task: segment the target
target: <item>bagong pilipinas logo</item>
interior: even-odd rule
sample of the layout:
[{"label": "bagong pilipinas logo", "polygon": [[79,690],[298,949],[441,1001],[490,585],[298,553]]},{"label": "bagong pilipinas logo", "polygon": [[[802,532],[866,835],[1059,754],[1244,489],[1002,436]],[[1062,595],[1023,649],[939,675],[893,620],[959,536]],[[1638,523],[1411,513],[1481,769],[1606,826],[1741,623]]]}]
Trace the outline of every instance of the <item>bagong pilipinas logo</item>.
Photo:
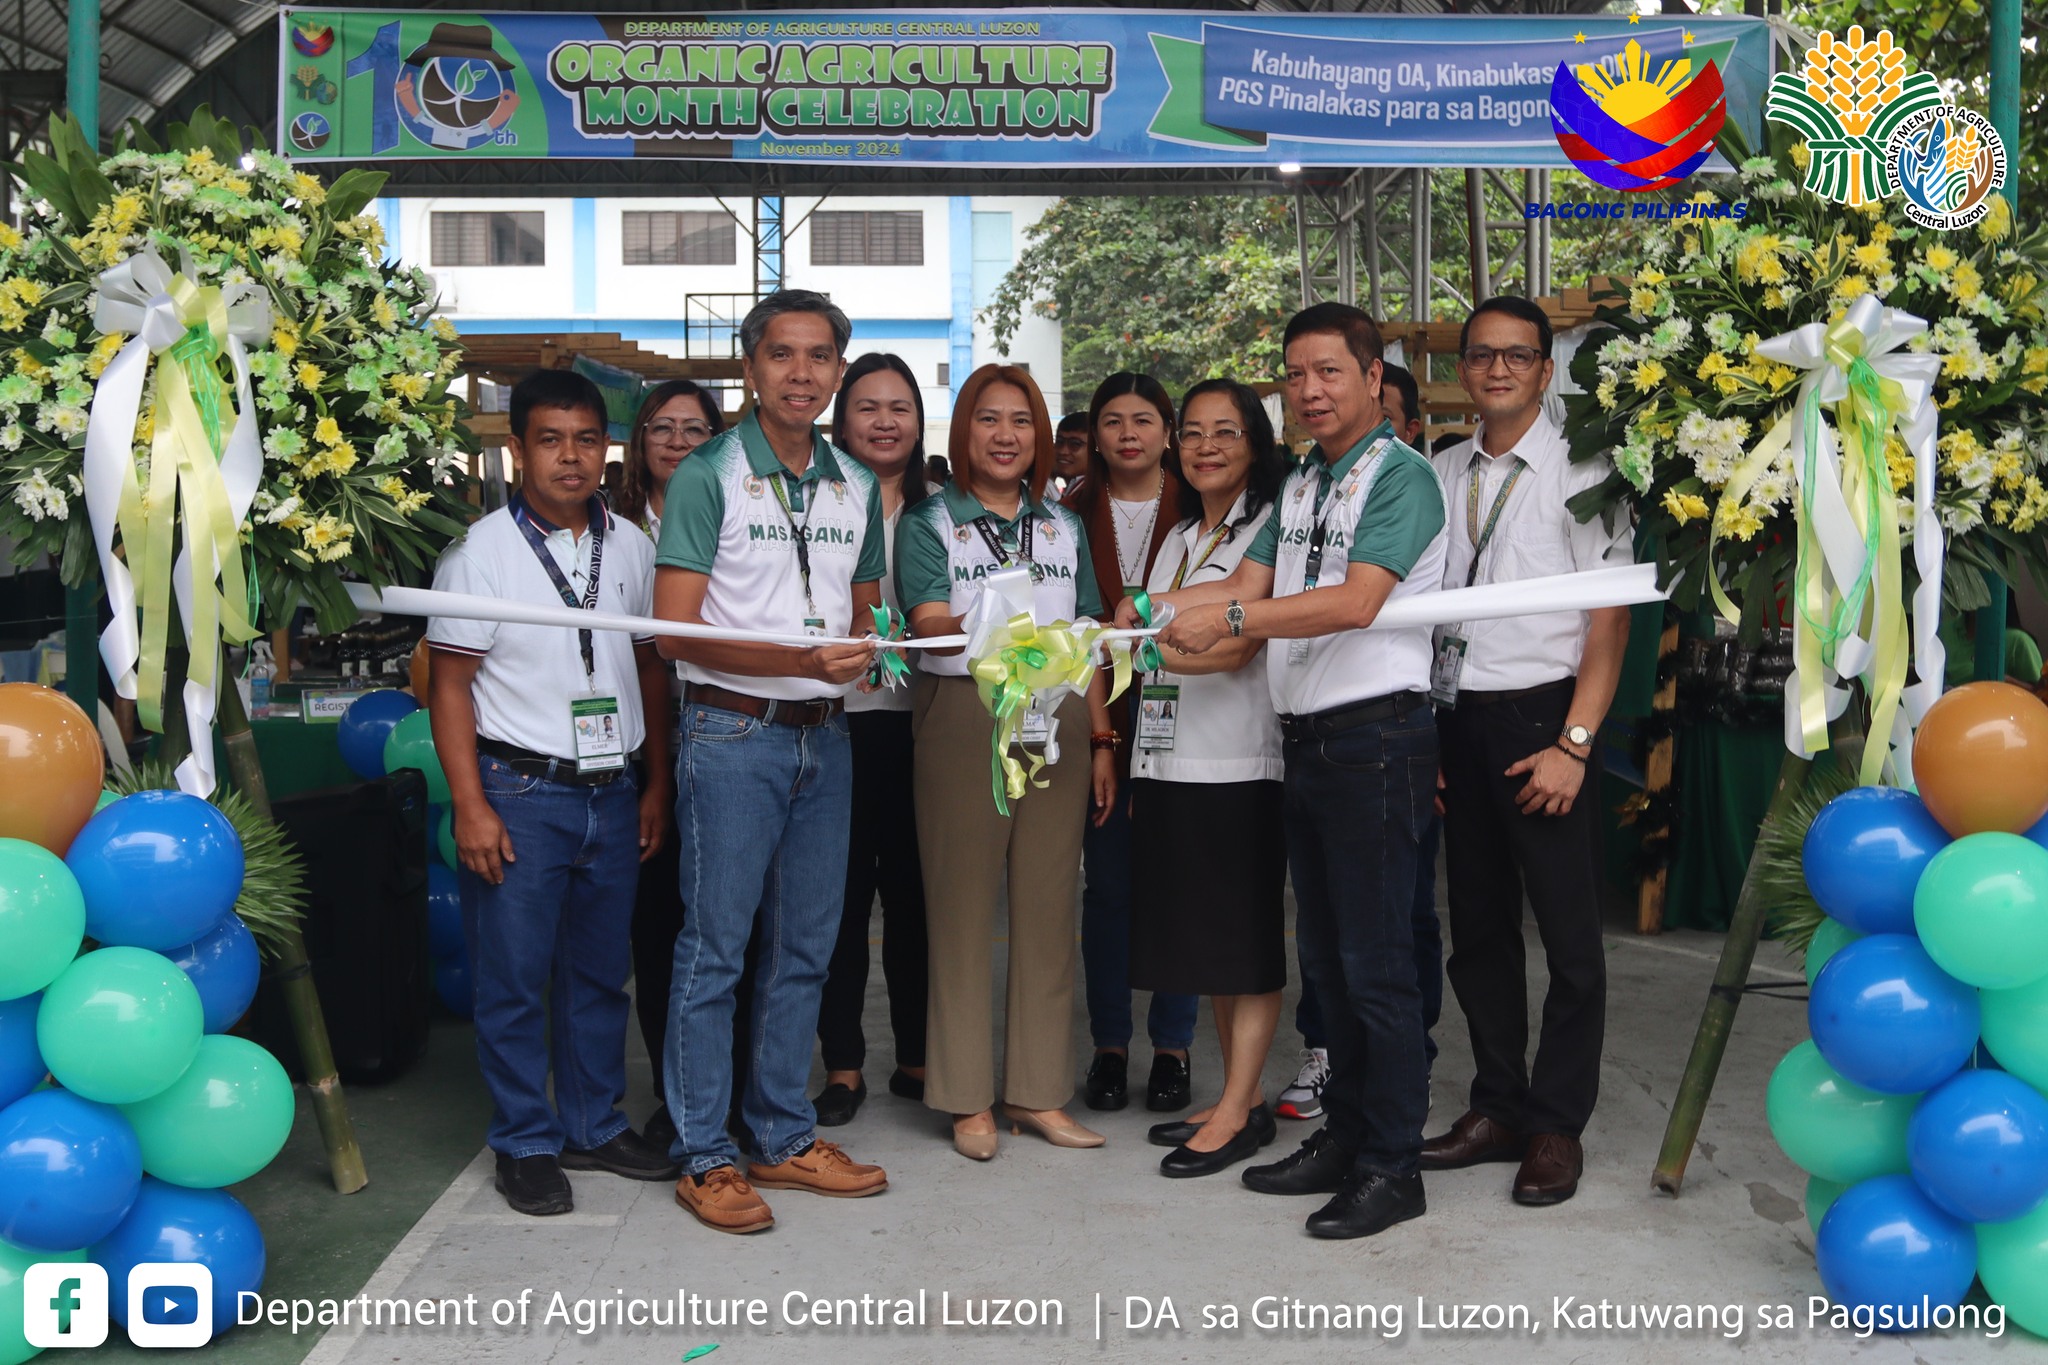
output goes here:
[{"label": "bagong pilipinas logo", "polygon": [[462,24],[436,23],[428,40],[407,55],[393,93],[403,122],[418,139],[437,149],[463,151],[498,138],[501,129],[511,120],[519,101],[510,76],[514,65],[494,50],[495,31],[487,24]]},{"label": "bagong pilipinas logo", "polygon": [[1973,225],[1988,214],[1991,197],[2003,188],[2007,173],[2006,152],[2000,135],[1985,116],[1960,106],[1942,105],[1921,109],[1897,125],[1886,142],[1885,170],[1906,198],[1906,215],[1921,226],[1951,231]]},{"label": "bagong pilipinas logo", "polygon": [[1885,151],[1894,133],[1912,116],[1943,104],[1938,82],[1927,72],[1908,74],[1906,56],[1886,29],[1867,40],[1861,26],[1851,26],[1842,40],[1823,30],[1798,73],[1782,72],[1772,78],[1764,108],[1767,119],[1792,126],[1806,138],[1811,154],[1803,187],[1825,199],[1854,206],[1889,198],[1894,186]]},{"label": "bagong pilipinas logo", "polygon": [[1651,76],[1652,60],[1632,39],[1616,60],[1576,66],[1561,61],[1554,76],[1550,96],[1553,128],[1563,152],[1585,176],[1607,188],[1629,192],[1655,190],[1678,183],[1704,163],[1725,120],[1726,100],[1720,73],[1712,61],[1702,61],[1696,71],[1690,58],[1664,61]]},{"label": "bagong pilipinas logo", "polygon": [[291,31],[293,47],[302,55],[316,58],[326,54],[332,47],[334,40],[334,31],[331,25],[325,25],[314,22],[301,22],[292,24]]}]

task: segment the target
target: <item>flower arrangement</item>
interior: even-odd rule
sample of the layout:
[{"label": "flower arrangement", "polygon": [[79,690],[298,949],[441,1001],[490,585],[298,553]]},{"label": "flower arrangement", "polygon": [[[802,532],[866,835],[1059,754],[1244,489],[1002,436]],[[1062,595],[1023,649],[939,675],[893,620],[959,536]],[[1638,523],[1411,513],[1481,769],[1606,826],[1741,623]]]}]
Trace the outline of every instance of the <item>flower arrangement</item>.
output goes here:
[{"label": "flower arrangement", "polygon": [[[348,172],[329,186],[266,151],[246,152],[235,128],[202,109],[190,124],[171,126],[167,148],[134,131],[105,159],[91,150],[70,120],[53,121],[50,156],[30,151],[15,172],[28,188],[26,232],[0,222],[0,530],[15,540],[17,561],[56,554],[66,583],[80,585],[95,577],[94,544],[83,505],[82,456],[95,384],[129,338],[96,330],[101,273],[150,250],[198,286],[251,287],[268,301],[271,329],[248,357],[263,453],[261,481],[239,531],[251,554],[263,628],[282,626],[301,603],[314,607],[324,630],[356,619],[342,582],[345,574],[380,585],[418,579],[467,520],[460,454],[476,447],[449,386],[461,359],[453,326],[432,314],[434,291],[427,275],[385,262],[380,224],[364,211],[384,181],[382,173]],[[133,442],[138,471],[147,481],[156,373],[151,373]]]},{"label": "flower arrangement", "polygon": [[[2020,234],[2003,199],[1976,227],[1949,233],[1915,226],[1894,199],[1845,208],[1800,190],[1793,180],[1810,156],[1803,142],[1753,157],[1724,133],[1724,147],[1741,172],[1716,193],[1750,200],[1747,219],[1703,218],[1646,242],[1643,267],[1600,319],[1613,330],[1597,332],[1572,357],[1572,376],[1584,392],[1566,400],[1574,459],[1611,453],[1617,473],[1574,503],[1581,516],[1631,502],[1657,544],[1665,581],[1681,575],[1675,598],[1684,609],[1696,608],[1714,567],[1752,629],[1781,598],[1794,564],[1795,449],[1788,447],[1737,496],[1722,495],[1744,459],[1797,402],[1802,371],[1758,353],[1759,342],[1811,323],[1839,323],[1854,300],[1868,295],[1931,324],[1908,348],[1939,355],[1936,510],[1949,542],[1942,596],[1950,610],[1970,610],[1988,601],[1983,574],[2048,576],[2048,402],[2048,227]],[[1911,541],[1913,459],[1895,431],[1884,454],[1903,538]]]}]

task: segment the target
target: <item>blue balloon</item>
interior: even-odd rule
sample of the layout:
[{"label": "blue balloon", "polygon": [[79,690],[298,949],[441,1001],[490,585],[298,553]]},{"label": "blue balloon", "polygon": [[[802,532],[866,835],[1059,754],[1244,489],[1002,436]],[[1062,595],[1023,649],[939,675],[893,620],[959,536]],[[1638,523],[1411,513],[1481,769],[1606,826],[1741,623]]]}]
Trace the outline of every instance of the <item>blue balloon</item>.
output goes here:
[{"label": "blue balloon", "polygon": [[1815,979],[1809,1002],[1809,1024],[1815,1044],[1825,1059],[1848,1079],[1869,1089],[1892,1094],[1915,1094],[1932,1088],[1959,1071],[1974,1056],[1982,1020],[1977,991],[1943,972],[1914,937],[1881,933],[1850,943],[1831,957]]},{"label": "blue balloon", "polygon": [[384,749],[387,738],[399,720],[421,707],[410,694],[395,690],[385,689],[365,693],[350,704],[339,722],[337,738],[342,757],[351,771],[366,780],[386,776]]},{"label": "blue balloon", "polygon": [[91,1247],[89,1259],[107,1270],[110,1315],[126,1327],[129,1275],[136,1265],[157,1262],[205,1264],[212,1273],[214,1330],[216,1338],[235,1324],[237,1294],[261,1289],[267,1264],[265,1243],[256,1220],[240,1202],[224,1190],[183,1188],[146,1175],[132,1209],[112,1234]]},{"label": "blue balloon", "polygon": [[2005,1222],[2028,1214],[2048,1196],[2048,1099],[2023,1081],[2001,1071],[1964,1071],[1926,1096],[1916,1110],[1908,1128],[1908,1145],[1914,1177],[1932,1202],[1945,1212],[1970,1223]]},{"label": "blue balloon", "polygon": [[1951,840],[1917,795],[1896,788],[1858,787],[1834,799],[1815,817],[1803,843],[1803,868],[1808,887],[1824,911],[1860,934],[1915,933],[1912,899],[1925,865]]},{"label": "blue balloon", "polygon": [[39,993],[0,1003],[0,1109],[4,1109],[37,1088],[47,1075],[47,1068],[40,1053],[36,1035],[36,1017],[43,996]]},{"label": "blue balloon", "polygon": [[2044,815],[2042,819],[2024,833],[2025,837],[2044,847],[2048,847],[2048,815]]},{"label": "blue balloon", "polygon": [[84,895],[88,934],[105,946],[125,946],[167,952],[205,937],[233,907],[241,888],[244,870],[242,842],[225,816],[207,801],[180,792],[150,791],[134,793],[93,816],[82,829],[65,857]]},{"label": "blue balloon", "polygon": [[0,1240],[39,1250],[66,1251],[82,1248],[107,1235],[123,1220],[136,1200],[143,1174],[139,1140],[119,1111],[53,1087],[30,1094],[0,1112]]},{"label": "blue balloon", "polygon": [[1867,1179],[1840,1195],[1822,1219],[1817,1237],[1816,1260],[1823,1285],[1834,1303],[1851,1309],[1890,1310],[1894,1330],[1927,1328],[1925,1306],[1959,1305],[1975,1277],[1977,1253],[1975,1229],[1938,1208],[1909,1176],[1893,1174]]},{"label": "blue balloon", "polygon": [[428,866],[428,918],[430,949],[433,959],[438,962],[461,957],[466,950],[459,884],[456,873],[436,862]]},{"label": "blue balloon", "polygon": [[260,953],[253,936],[238,915],[229,912],[212,932],[198,941],[166,954],[192,981],[200,996],[203,1012],[203,1028],[206,1033],[224,1033],[233,1027],[247,1012],[257,992],[261,973]]},{"label": "blue balloon", "polygon": [[474,993],[469,964],[465,956],[435,963],[433,974],[434,987],[443,1004],[453,1013],[465,1019],[474,1017]]}]

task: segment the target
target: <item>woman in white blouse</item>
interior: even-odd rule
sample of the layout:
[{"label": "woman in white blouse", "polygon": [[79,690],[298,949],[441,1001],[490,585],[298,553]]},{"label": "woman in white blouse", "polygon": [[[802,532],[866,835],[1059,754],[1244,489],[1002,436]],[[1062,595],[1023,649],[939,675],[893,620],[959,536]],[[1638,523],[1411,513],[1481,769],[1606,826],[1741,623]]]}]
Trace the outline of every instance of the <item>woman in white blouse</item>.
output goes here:
[{"label": "woman in white blouse", "polygon": [[[1160,1164],[1164,1175],[1182,1177],[1212,1174],[1252,1155],[1275,1136],[1276,1124],[1261,1092],[1261,1074],[1279,1017],[1286,976],[1283,899],[1286,863],[1283,823],[1281,737],[1263,668],[1244,667],[1258,657],[1261,642],[1232,640],[1199,657],[1167,653],[1164,669],[1144,676],[1132,754],[1133,900],[1130,981],[1137,990],[1210,995],[1225,1062],[1225,1089],[1216,1104],[1183,1122],[1155,1125],[1150,1140],[1175,1149]],[[1184,490],[1177,510],[1181,518],[1153,563],[1145,587],[1154,594],[1230,577],[1269,516],[1286,470],[1268,417],[1251,388],[1220,378],[1198,384],[1183,399],[1179,437]]]}]

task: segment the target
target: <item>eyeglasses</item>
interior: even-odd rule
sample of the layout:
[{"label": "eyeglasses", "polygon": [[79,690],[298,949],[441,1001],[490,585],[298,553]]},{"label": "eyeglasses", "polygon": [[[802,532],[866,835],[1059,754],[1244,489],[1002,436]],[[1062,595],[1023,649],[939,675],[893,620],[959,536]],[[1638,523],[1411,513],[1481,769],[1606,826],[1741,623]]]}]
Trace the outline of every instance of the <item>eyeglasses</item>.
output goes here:
[{"label": "eyeglasses", "polygon": [[1520,373],[1528,371],[1543,358],[1539,350],[1526,346],[1515,346],[1499,349],[1483,346],[1473,346],[1462,352],[1461,361],[1468,369],[1483,372],[1491,369],[1496,357],[1504,361],[1511,372]]},{"label": "eyeglasses", "polygon": [[687,422],[679,423],[667,420],[659,420],[649,424],[645,430],[650,440],[664,443],[685,442],[692,444],[699,444],[708,439],[712,433],[707,424],[700,422]]},{"label": "eyeglasses", "polygon": [[1177,433],[1179,443],[1184,447],[1193,447],[1208,441],[1220,446],[1233,445],[1245,439],[1246,433],[1240,429],[1225,426],[1211,431],[1184,428]]}]

